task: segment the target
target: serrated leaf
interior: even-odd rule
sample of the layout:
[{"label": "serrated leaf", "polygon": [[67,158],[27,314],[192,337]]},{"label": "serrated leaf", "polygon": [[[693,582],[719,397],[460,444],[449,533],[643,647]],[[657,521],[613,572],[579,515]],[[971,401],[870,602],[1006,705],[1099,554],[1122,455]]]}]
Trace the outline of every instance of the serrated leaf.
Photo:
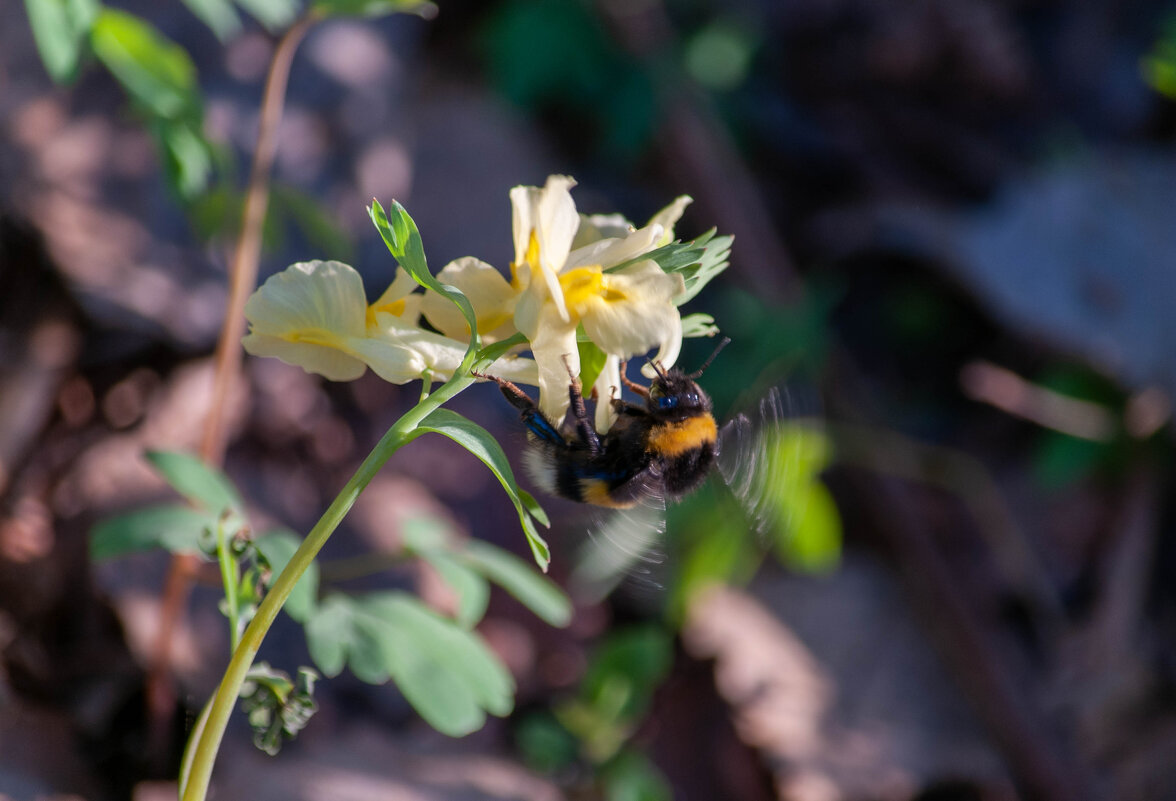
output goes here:
[{"label": "serrated leaf", "polygon": [[49,75],[56,83],[68,83],[76,78],[82,58],[84,43],[91,26],[99,11],[99,4],[93,0],[25,0],[25,7],[38,51]]},{"label": "serrated leaf", "polygon": [[243,504],[233,485],[224,474],[192,455],[177,451],[147,451],[146,458],[172,487],[181,495],[215,516],[219,516],[227,510],[242,511]]},{"label": "serrated leaf", "polygon": [[396,13],[408,13],[415,14],[427,19],[433,18],[437,12],[436,4],[422,0],[316,0],[311,7],[313,13],[325,16],[353,16],[376,17]]},{"label": "serrated leaf", "polygon": [[[539,534],[522,498],[508,460],[496,439],[482,427],[453,411],[439,408],[427,416],[417,427],[420,431],[430,431],[444,435],[465,448],[487,465],[498,479],[515,506],[521,523],[537,563],[545,572],[550,560],[550,554],[547,544]],[[532,505],[535,499],[529,498]]]},{"label": "serrated leaf", "polygon": [[415,222],[398,201],[393,201],[389,215],[378,201],[373,199],[368,213],[389,250],[400,265],[420,284],[428,290],[436,292],[448,298],[457,305],[472,333],[468,353],[474,353],[480,346],[475,313],[469,300],[458,288],[439,282],[428,269],[421,237]]},{"label": "serrated leaf", "polygon": [[91,28],[91,44],[98,57],[137,102],[155,116],[172,119],[198,114],[201,105],[197,91],[195,66],[185,50],[167,38],[153,26],[133,14],[107,8],[99,13]]},{"label": "serrated leaf", "polygon": [[182,0],[188,9],[213,31],[219,40],[223,42],[227,41],[241,30],[241,20],[230,0]]},{"label": "serrated leaf", "polygon": [[[269,566],[272,573],[270,584],[285,568],[301,544],[299,537],[292,532],[285,530],[275,530],[263,534],[254,539],[253,544]],[[289,616],[299,622],[306,624],[316,607],[319,582],[319,567],[317,562],[312,562],[295,586],[283,607]]]},{"label": "serrated leaf", "polygon": [[570,623],[572,613],[571,601],[556,583],[536,572],[525,561],[504,550],[480,541],[471,540],[459,554],[468,564],[504,589],[547,623],[560,628]]},{"label": "serrated leaf", "polygon": [[93,560],[107,559],[156,547],[163,547],[172,552],[200,551],[204,532],[216,524],[216,515],[187,506],[171,505],[146,508],[102,521],[90,531],[90,555]]}]

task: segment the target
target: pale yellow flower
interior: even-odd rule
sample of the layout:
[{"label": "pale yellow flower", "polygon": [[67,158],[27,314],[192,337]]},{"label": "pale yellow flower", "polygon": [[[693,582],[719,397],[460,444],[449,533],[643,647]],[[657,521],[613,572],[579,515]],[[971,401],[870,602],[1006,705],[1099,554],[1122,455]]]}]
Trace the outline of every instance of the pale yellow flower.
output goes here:
[{"label": "pale yellow flower", "polygon": [[[494,267],[473,257],[464,257],[449,263],[436,276],[441,283],[454,286],[462,291],[470,301],[475,313],[477,327],[484,343],[488,344],[511,335],[515,332],[513,318],[518,292]],[[435,292],[427,292],[422,297],[422,312],[432,326],[449,337],[460,340],[469,338],[469,324],[453,302]]]},{"label": "pale yellow flower", "polygon": [[[353,268],[338,261],[297,263],[268,279],[249,300],[245,310],[251,329],[242,342],[247,352],[259,356],[271,356],[336,381],[355,380],[369,367],[389,383],[406,383],[427,376],[442,381],[450,377],[463,359],[468,343],[420,328],[418,310],[422,296],[415,292],[416,282],[401,270],[388,290],[370,307],[366,302],[361,276]],[[488,368],[495,374],[522,383],[537,384],[537,373],[532,360],[504,356]]]},{"label": "pale yellow flower", "polygon": [[[636,231],[617,216],[580,218],[569,191],[575,182],[564,176],[551,176],[544,187],[517,187],[511,191],[515,239],[514,285],[522,290],[514,314],[515,325],[529,340],[538,371],[541,409],[554,420],[561,420],[568,408],[568,369],[579,374],[579,357],[575,331],[582,324],[588,337],[608,355],[618,360],[659,348],[658,360],[669,367],[676,359],[681,343],[681,319],[672,298],[684,289],[681,276],[665,274],[652,260],[639,261],[608,273],[609,269],[633,260],[657,247],[666,231],[678,218],[689,199],[679,199],[662,213],[662,219]],[[607,402],[598,405],[598,416],[611,423]],[[600,397],[606,400],[615,384],[601,388]],[[620,378],[616,370],[608,370],[605,379]],[[590,229],[577,238],[580,227]]]}]

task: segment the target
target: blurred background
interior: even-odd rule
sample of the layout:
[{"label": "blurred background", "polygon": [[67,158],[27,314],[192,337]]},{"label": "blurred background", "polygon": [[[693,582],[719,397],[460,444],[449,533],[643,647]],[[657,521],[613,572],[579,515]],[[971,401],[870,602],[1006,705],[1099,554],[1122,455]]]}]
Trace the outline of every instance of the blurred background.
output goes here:
[{"label": "blurred background", "polygon": [[[510,668],[520,688],[514,713],[459,741],[429,730],[391,685],[369,687],[346,673],[319,686],[319,715],[276,759],[253,750],[243,721],[233,724],[217,770],[217,798],[901,801],[1176,799],[1176,599],[1170,399],[1176,388],[1176,105],[1176,5],[1148,0],[1068,3],[1045,0],[599,0],[452,0],[434,16],[329,19],[312,27],[295,55],[280,130],[260,278],[302,259],[335,258],[354,265],[378,295],[395,267],[364,211],[371,198],[401,200],[417,221],[432,265],[473,254],[505,269],[512,255],[508,188],[570,173],[581,212],[621,212],[639,224],[679,193],[694,196],[677,235],[734,234],[731,268],[683,311],[706,311],[733,341],[703,377],[721,415],[777,424],[750,449],[733,490],[717,480],[669,512],[668,528],[645,549],[575,505],[542,498],[552,518],[553,577],[572,592],[577,614],[567,629],[549,628],[507,595],[495,594],[479,630]],[[211,357],[227,299],[226,267],[256,136],[262,83],[290,2],[112,2],[179,48],[123,61],[97,33],[80,61],[41,59],[26,10],[69,18],[71,3],[0,4],[0,797],[16,799],[171,799],[184,729],[219,680],[229,649],[215,570],[201,579],[172,638],[169,675],[176,692],[168,734],[151,727],[144,700],[170,557],[163,551],[92,564],[86,538],[96,521],[169,495],[141,457],[145,447],[195,450],[211,398]],[[363,379],[334,385],[272,360],[250,360],[226,407],[231,437],[225,465],[258,521],[306,531],[388,425],[416,401],[419,388]],[[420,568],[356,578],[353,556],[397,549],[403,527],[428,522],[526,554],[516,515],[491,474],[447,439],[423,437],[387,465],[323,555],[324,581],[344,587],[410,586],[444,604],[444,587]],[[524,442],[514,412],[491,387],[473,387],[453,407],[495,432],[514,461]],[[307,661],[301,630],[285,621],[261,655],[275,664]],[[680,362],[693,370],[714,346],[690,341]],[[170,113],[167,93],[180,86],[184,113]]]}]

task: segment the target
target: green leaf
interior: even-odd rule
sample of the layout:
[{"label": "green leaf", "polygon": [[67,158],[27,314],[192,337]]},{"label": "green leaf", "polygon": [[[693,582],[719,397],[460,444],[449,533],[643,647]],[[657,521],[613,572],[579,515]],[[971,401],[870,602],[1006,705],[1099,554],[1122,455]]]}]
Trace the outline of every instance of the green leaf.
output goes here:
[{"label": "green leaf", "polygon": [[322,256],[349,263],[354,249],[348,233],[333,217],[319,200],[309,194],[289,186],[274,184],[271,189],[272,212],[284,216],[292,220],[311,247],[319,250]]},{"label": "green leaf", "polygon": [[475,313],[467,297],[456,287],[439,282],[428,269],[421,237],[415,222],[398,201],[393,201],[390,217],[378,201],[373,199],[369,214],[389,250],[400,265],[420,284],[427,289],[444,295],[457,305],[471,331],[471,339],[468,354],[476,352],[480,346]]},{"label": "green leaf", "polygon": [[147,22],[129,13],[107,8],[100,12],[91,29],[91,43],[96,55],[120,82],[135,101],[155,116],[170,119],[199,116],[201,104],[197,92],[195,67],[185,50],[164,36]]},{"label": "green leaf", "polygon": [[582,339],[577,338],[577,346],[581,362],[579,378],[583,387],[591,388],[604,368],[607,356],[599,346],[589,340],[586,336]]},{"label": "green leaf", "polygon": [[523,500],[509,463],[501,447],[491,434],[475,423],[448,409],[439,408],[427,416],[417,427],[420,431],[430,431],[444,435],[465,448],[487,465],[499,480],[515,506],[521,523],[537,563],[545,572],[550,560],[550,554],[547,544],[539,534]]},{"label": "green leaf", "polygon": [[835,501],[826,486],[819,481],[813,481],[799,491],[782,495],[779,515],[786,525],[778,526],[774,543],[777,556],[785,564],[797,570],[809,573],[826,573],[837,567],[840,559],[842,540],[842,524]]},{"label": "green leaf", "polygon": [[459,603],[456,617],[457,622],[465,628],[471,628],[479,622],[485,614],[489,599],[490,586],[484,577],[446,552],[438,550],[417,551],[438,573],[443,581],[458,595]]},{"label": "green leaf", "polygon": [[227,510],[242,511],[243,504],[233,485],[224,474],[192,455],[176,451],[147,451],[146,458],[162,476],[178,493],[215,516],[219,516]]},{"label": "green leaf", "polygon": [[423,18],[430,19],[436,16],[437,8],[435,4],[421,0],[316,0],[311,7],[313,13],[325,16],[355,16],[376,17],[396,13],[407,13],[419,15]]},{"label": "green leaf", "polygon": [[213,167],[212,146],[204,136],[198,119],[183,118],[175,120],[158,117],[150,128],[159,145],[169,186],[183,201],[191,201],[203,194],[208,187]]},{"label": "green leaf", "polygon": [[90,556],[95,561],[160,547],[175,552],[201,551],[205,533],[216,525],[216,515],[186,506],[170,505],[146,508],[102,521],[91,530],[90,545]]},{"label": "green leaf", "polygon": [[99,10],[99,3],[94,0],[25,0],[25,6],[31,28],[39,53],[49,75],[57,83],[71,83],[77,76],[87,35]]},{"label": "green leaf", "polygon": [[500,716],[508,714],[513,707],[514,682],[507,670],[476,635],[429,609],[417,599],[404,593],[382,592],[355,599],[333,594],[324,601],[306,627],[311,656],[327,676],[337,675],[346,663],[359,679],[376,684],[392,677],[406,698],[428,723],[442,732],[457,737],[481,728],[487,712]]},{"label": "green leaf", "polygon": [[608,764],[601,773],[605,801],[672,801],[673,793],[670,784],[653,763],[643,755],[633,750],[624,750]]},{"label": "green leaf", "polygon": [[289,26],[297,16],[301,5],[300,0],[236,0],[237,4],[271,32],[276,33]]},{"label": "green leaf", "polygon": [[[285,568],[301,544],[300,538],[295,534],[287,530],[275,530],[263,534],[254,539],[253,544],[270,569],[271,573],[270,585]],[[319,582],[319,567],[317,562],[312,562],[306,571],[299,579],[283,607],[290,617],[302,623],[306,623],[314,612],[317,601]]]},{"label": "green leaf", "polygon": [[366,620],[354,599],[340,594],[331,594],[320,603],[305,625],[308,649],[313,660],[325,676],[332,677],[337,675],[348,665],[357,678],[370,684],[381,684],[390,677],[379,641],[384,635],[379,626],[379,621]]},{"label": "green leaf", "polygon": [[557,584],[544,576],[535,572],[525,561],[504,550],[477,540],[470,540],[459,555],[466,563],[504,589],[547,623],[560,628],[569,624],[572,614],[571,601]]},{"label": "green leaf", "polygon": [[218,39],[224,42],[230,39],[241,30],[241,21],[230,0],[182,0],[189,10],[214,32]]},{"label": "green leaf", "polygon": [[[415,663],[389,665],[399,686],[409,700],[436,729],[452,735],[465,734],[481,726],[481,722],[455,704],[445,709],[436,695],[448,696],[451,703],[468,693],[479,709],[498,716],[508,715],[513,707],[514,682],[509,672],[476,635],[442,617],[414,597],[403,593],[380,593],[368,597],[365,607],[372,615],[395,626],[398,638],[388,655],[400,658],[407,653],[416,653]],[[411,667],[407,672],[397,674],[397,667]],[[422,666],[429,668],[422,672],[417,669]],[[442,711],[450,717],[437,716]]]},{"label": "green leaf", "polygon": [[695,313],[681,317],[683,333],[683,338],[712,337],[720,333],[720,329],[714,324],[714,317],[704,313]]},{"label": "green leaf", "polygon": [[685,290],[674,298],[674,303],[680,307],[694,297],[714,278],[729,267],[730,250],[734,240],[733,236],[714,236],[714,229],[695,241],[695,244],[705,244],[704,252],[697,264],[686,266],[677,271],[683,276],[685,283]]}]

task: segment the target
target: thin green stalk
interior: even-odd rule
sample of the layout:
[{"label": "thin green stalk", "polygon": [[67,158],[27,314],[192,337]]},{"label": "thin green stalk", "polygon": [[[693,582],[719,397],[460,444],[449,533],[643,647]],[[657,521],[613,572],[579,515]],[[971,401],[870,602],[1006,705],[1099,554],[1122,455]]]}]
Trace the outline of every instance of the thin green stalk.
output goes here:
[{"label": "thin green stalk", "polygon": [[233,653],[221,683],[211,703],[209,713],[195,750],[187,782],[182,789],[182,801],[205,801],[213,767],[228,721],[248,672],[267,632],[298,581],[350,509],[359,495],[395,451],[421,434],[415,430],[424,418],[475,381],[465,371],[469,365],[464,364],[452,378],[398,420],[385,434],[359,467],[308,534],[266,594]]},{"label": "thin green stalk", "polygon": [[226,612],[229,623],[232,650],[237,647],[240,635],[239,595],[238,577],[236,564],[230,551],[230,545],[226,540],[224,520],[220,518],[217,522],[217,555],[221,573],[226,604]]}]

